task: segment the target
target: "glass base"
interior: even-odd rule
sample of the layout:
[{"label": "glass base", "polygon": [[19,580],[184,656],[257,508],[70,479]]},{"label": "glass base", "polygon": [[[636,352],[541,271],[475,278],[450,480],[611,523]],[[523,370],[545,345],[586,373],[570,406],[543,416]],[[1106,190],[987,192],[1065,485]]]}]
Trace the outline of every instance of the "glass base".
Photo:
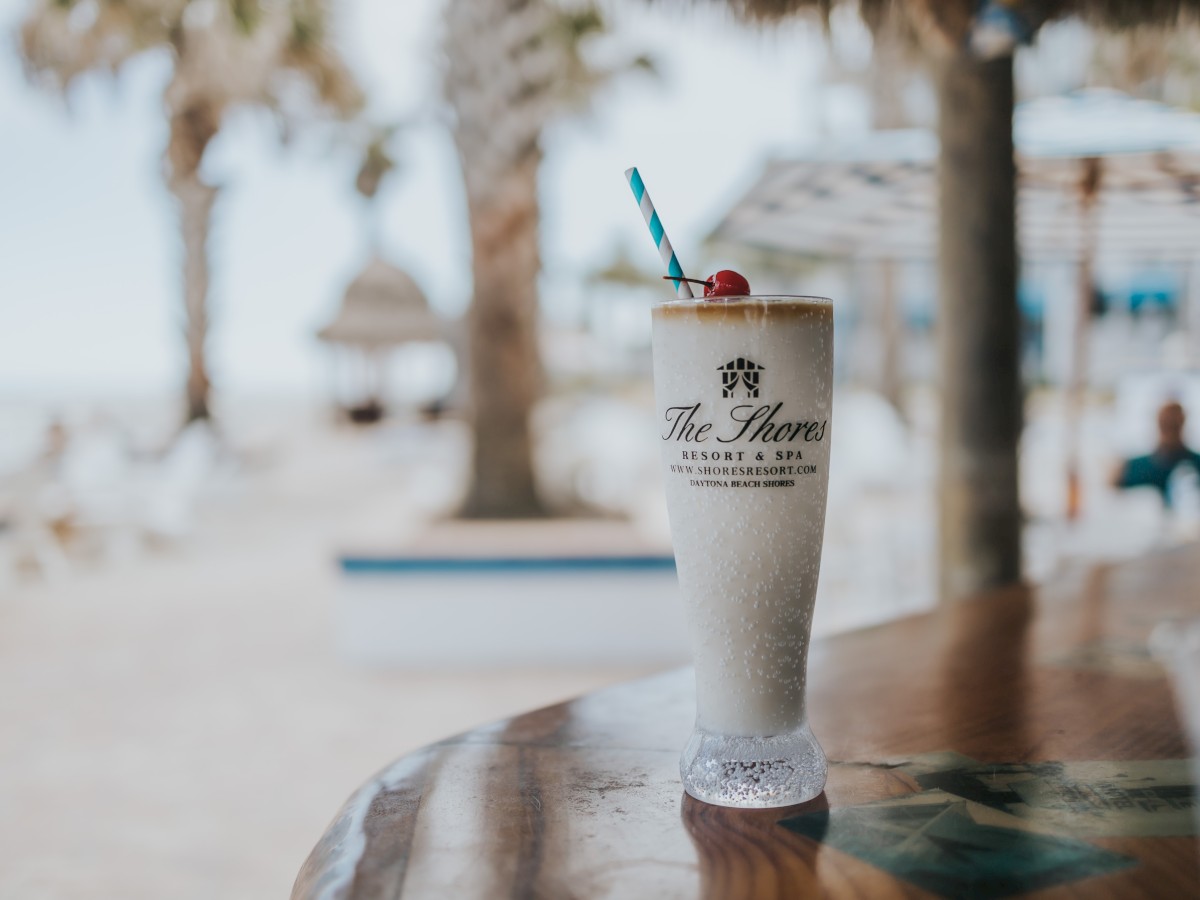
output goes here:
[{"label": "glass base", "polygon": [[754,737],[721,735],[696,728],[682,754],[680,768],[685,791],[697,800],[720,806],[747,808],[766,808],[786,806],[805,802],[818,796],[824,788],[827,774],[827,758],[806,723],[795,731],[781,735]]}]

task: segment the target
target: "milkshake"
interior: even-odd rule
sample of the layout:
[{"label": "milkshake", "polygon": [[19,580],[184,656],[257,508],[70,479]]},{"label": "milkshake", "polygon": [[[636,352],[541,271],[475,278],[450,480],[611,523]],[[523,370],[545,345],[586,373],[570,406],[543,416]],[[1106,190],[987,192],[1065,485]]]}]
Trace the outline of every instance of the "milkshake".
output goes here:
[{"label": "milkshake", "polygon": [[793,297],[713,297],[662,303],[653,308],[654,383],[666,495],[680,583],[687,608],[696,671],[697,721],[681,765],[686,791],[701,800],[731,806],[780,806],[812,798],[824,787],[826,760],[808,728],[805,705],[806,662],[823,537],[831,434],[832,304],[826,299]]}]

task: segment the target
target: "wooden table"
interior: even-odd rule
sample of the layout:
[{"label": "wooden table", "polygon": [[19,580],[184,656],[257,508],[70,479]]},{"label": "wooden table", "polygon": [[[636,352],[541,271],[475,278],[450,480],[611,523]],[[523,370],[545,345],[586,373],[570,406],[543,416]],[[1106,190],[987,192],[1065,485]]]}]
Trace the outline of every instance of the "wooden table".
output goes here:
[{"label": "wooden table", "polygon": [[1006,896],[1038,890],[1037,897],[1200,897],[1200,872],[1187,750],[1168,682],[1146,652],[1146,637],[1158,622],[1200,613],[1200,551],[1189,548],[1078,575],[1035,590],[1013,589],[816,644],[810,663],[810,717],[832,763],[826,794],[802,806],[758,812],[709,807],[682,794],[676,765],[694,716],[691,674],[687,669],[622,685],[480,728],[404,757],[375,777],[347,802],[300,870],[292,898],[713,898]]}]

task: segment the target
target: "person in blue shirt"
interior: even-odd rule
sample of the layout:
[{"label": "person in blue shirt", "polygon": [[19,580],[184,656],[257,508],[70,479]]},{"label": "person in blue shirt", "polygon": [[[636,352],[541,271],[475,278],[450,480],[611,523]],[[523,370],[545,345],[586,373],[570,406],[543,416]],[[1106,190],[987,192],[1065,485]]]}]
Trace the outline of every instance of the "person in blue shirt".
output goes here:
[{"label": "person in blue shirt", "polygon": [[1200,454],[1190,448],[1184,443],[1183,435],[1186,416],[1183,406],[1177,402],[1169,402],[1159,409],[1157,418],[1159,441],[1154,451],[1147,455],[1130,458],[1119,466],[1113,477],[1113,485],[1118,488],[1130,488],[1150,485],[1159,491],[1166,506],[1172,505],[1169,487],[1171,475],[1180,464],[1189,463],[1200,473]]}]

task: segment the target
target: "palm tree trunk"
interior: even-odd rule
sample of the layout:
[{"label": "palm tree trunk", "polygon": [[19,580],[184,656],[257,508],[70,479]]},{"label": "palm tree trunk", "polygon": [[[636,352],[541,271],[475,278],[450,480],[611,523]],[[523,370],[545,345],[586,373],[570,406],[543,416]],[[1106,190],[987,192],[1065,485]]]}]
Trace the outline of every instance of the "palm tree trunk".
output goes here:
[{"label": "palm tree trunk", "polygon": [[940,591],[943,599],[955,598],[994,586],[1019,582],[1021,575],[1021,517],[1018,492],[1018,445],[1023,419],[1019,361],[1020,316],[1017,301],[1017,258],[1015,218],[1016,178],[1012,136],[1013,74],[1011,57],[980,62],[961,52],[940,63],[937,73],[940,113],[939,351],[941,368],[941,460],[939,476],[940,534]]},{"label": "palm tree trunk", "polygon": [[188,374],[186,384],[185,422],[211,419],[209,400],[211,384],[207,368],[206,351],[209,323],[207,303],[210,279],[207,243],[211,225],[211,213],[218,189],[203,182],[195,171],[186,176],[170,179],[169,188],[178,201],[183,245],[184,331],[188,356]]},{"label": "palm tree trunk", "polygon": [[537,332],[537,280],[540,268],[538,240],[539,211],[536,181],[541,153],[533,151],[502,177],[500,183],[490,185],[486,199],[468,197],[472,233],[474,297],[468,317],[469,365],[474,443],[471,485],[462,515],[475,518],[520,518],[546,514],[537,494],[533,469],[530,417],[540,391],[542,372]]}]

